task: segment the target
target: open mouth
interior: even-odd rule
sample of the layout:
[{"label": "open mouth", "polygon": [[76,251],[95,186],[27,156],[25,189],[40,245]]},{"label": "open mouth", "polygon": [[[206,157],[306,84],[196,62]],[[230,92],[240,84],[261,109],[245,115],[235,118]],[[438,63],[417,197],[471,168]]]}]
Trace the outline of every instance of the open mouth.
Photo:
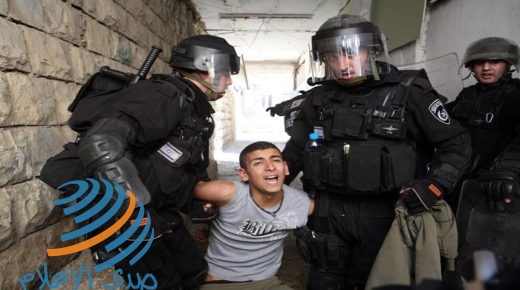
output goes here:
[{"label": "open mouth", "polygon": [[344,69],[346,70],[342,70],[341,73],[342,78],[350,78],[354,76],[355,75],[352,70],[348,69]]},{"label": "open mouth", "polygon": [[276,175],[269,175],[271,176],[267,176],[263,179],[265,180],[270,184],[274,184],[278,182],[279,177]]}]

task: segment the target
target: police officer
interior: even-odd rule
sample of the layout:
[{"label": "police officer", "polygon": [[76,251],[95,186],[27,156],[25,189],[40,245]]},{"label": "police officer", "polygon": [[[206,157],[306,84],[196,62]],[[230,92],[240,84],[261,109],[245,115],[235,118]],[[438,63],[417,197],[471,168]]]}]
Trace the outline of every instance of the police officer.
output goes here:
[{"label": "police officer", "polygon": [[[420,214],[451,190],[466,167],[471,153],[468,134],[450,117],[427,80],[417,76],[417,72],[401,72],[389,64],[385,39],[377,26],[360,17],[345,14],[328,19],[312,38],[312,56],[317,65],[313,72],[324,72],[313,80],[322,84],[304,93],[305,97],[294,104],[299,110],[287,124],[292,125],[288,130],[291,137],[282,153],[290,166],[289,184],[302,169],[304,188],[316,196],[315,212],[309,223],[310,235],[311,268],[308,280],[308,289],[362,289],[377,253],[394,218],[394,203],[399,198],[403,198],[410,214]],[[309,132],[318,134],[321,147],[305,149]]]},{"label": "police officer", "polygon": [[[519,48],[517,44],[510,40],[498,37],[488,37],[480,39],[469,45],[463,59],[464,66],[471,70],[478,83],[462,90],[454,102],[447,105],[453,118],[457,119],[464,127],[468,128],[471,135],[473,151],[472,156],[474,161],[473,172],[477,172],[480,169],[490,169],[495,159],[517,136],[516,127],[520,122],[520,97],[520,79],[512,78],[512,74],[519,61]],[[520,164],[512,168],[511,174],[520,168]],[[495,163],[495,167],[500,165]]]},{"label": "police officer", "polygon": [[[155,233],[153,244],[144,257],[131,266],[126,259],[115,266],[121,268],[126,282],[128,274],[136,280],[136,275],[152,274],[157,280],[159,289],[191,289],[196,281],[204,276],[207,265],[190,234],[184,226],[178,210],[186,205],[192,197],[192,189],[197,182],[209,180],[206,169],[209,161],[209,140],[213,132],[214,124],[211,116],[214,111],[209,101],[220,99],[232,83],[231,75],[239,72],[239,63],[235,49],[222,38],[208,35],[199,35],[186,38],[172,49],[170,64],[173,70],[172,75],[155,75],[150,79],[141,81],[115,92],[101,95],[89,94],[76,99],[72,107],[73,114],[69,123],[72,129],[79,132],[78,155],[84,170],[83,176],[102,178],[122,184],[124,188],[132,191],[144,204],[150,214]],[[102,246],[94,249],[95,257],[103,257]],[[49,176],[50,165],[41,175]],[[66,171],[71,169],[61,168]]]},{"label": "police officer", "polygon": [[[452,117],[456,119],[470,131],[473,150],[472,156],[473,164],[471,171],[467,174],[468,180],[464,184],[457,215],[459,230],[462,236],[461,253],[457,262],[460,270],[466,274],[470,266],[467,261],[471,260],[469,246],[466,242],[466,233],[472,225],[468,225],[470,210],[480,204],[492,211],[488,219],[490,221],[501,214],[513,211],[515,206],[514,199],[520,195],[520,185],[519,181],[520,163],[518,156],[520,152],[520,139],[518,139],[520,127],[520,79],[512,78],[512,72],[519,67],[519,46],[511,40],[500,37],[486,37],[473,42],[467,47],[463,60],[464,66],[470,70],[477,81],[475,85],[463,89],[454,102],[447,105]],[[487,223],[472,226],[483,229]],[[458,199],[454,199],[451,202],[455,208]],[[515,218],[508,218],[508,223],[513,223]],[[496,249],[500,251],[510,252],[510,249]],[[488,230],[485,235],[493,235]],[[501,239],[508,239],[508,237],[495,237]],[[509,237],[515,237],[513,232]],[[469,241],[473,243],[479,241]]]}]

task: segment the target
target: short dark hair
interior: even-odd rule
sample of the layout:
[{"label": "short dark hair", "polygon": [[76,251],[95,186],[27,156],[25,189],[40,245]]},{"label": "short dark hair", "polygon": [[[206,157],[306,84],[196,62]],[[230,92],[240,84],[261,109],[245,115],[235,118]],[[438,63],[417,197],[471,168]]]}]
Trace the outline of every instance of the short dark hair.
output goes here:
[{"label": "short dark hair", "polygon": [[277,146],[272,143],[265,141],[259,141],[252,143],[245,147],[241,152],[239,156],[239,161],[241,169],[246,167],[246,155],[254,151],[260,150],[271,149],[275,149],[281,154],[280,150]]}]

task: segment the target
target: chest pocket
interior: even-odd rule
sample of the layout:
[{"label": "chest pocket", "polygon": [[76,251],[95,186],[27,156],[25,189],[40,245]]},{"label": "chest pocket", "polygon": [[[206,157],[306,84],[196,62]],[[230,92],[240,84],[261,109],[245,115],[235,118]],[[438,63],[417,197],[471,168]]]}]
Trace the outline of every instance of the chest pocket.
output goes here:
[{"label": "chest pocket", "polygon": [[392,86],[384,88],[377,89],[364,96],[348,97],[340,103],[329,103],[318,108],[318,115],[317,126],[324,129],[324,139],[331,140],[336,139],[361,140],[367,140],[370,136],[374,136],[393,139],[402,139],[406,137],[405,114],[405,99],[404,94],[398,92],[399,86]]},{"label": "chest pocket", "polygon": [[325,190],[348,195],[352,194],[375,195],[394,192],[415,178],[415,152],[411,146],[400,142],[375,142],[355,141],[348,143],[341,143],[337,142],[329,144],[318,151],[305,151],[304,156],[304,180],[318,189]]}]

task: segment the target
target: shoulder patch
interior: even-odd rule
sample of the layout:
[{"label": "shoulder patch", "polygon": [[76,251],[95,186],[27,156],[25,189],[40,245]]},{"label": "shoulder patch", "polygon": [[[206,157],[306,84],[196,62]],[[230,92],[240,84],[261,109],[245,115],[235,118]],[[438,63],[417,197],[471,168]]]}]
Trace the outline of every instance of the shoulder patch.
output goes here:
[{"label": "shoulder patch", "polygon": [[450,119],[449,115],[447,111],[444,107],[442,103],[439,99],[435,99],[429,106],[429,110],[433,117],[442,123],[449,125],[450,123]]}]

